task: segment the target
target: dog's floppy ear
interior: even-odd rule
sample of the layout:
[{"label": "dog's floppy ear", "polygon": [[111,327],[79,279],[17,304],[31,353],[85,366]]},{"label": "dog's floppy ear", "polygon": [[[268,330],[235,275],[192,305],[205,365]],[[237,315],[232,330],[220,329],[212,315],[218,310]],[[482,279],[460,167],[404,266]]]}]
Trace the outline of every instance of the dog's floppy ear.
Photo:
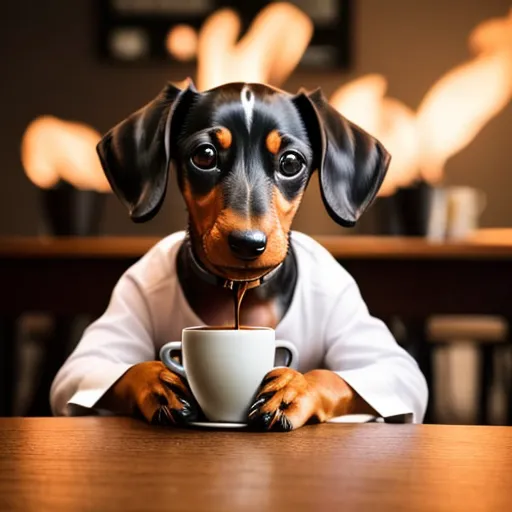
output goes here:
[{"label": "dog's floppy ear", "polygon": [[375,197],[385,177],[390,160],[390,156],[380,142],[344,117],[332,108],[319,89],[309,94],[301,90],[293,100],[305,124],[315,157],[315,168],[319,170],[320,185],[323,202],[331,218],[341,226],[352,227]]},{"label": "dog's floppy ear", "polygon": [[169,83],[153,100],[108,131],[97,144],[97,151],[104,171],[113,191],[127,208],[133,222],[145,222],[154,217],[162,205],[166,192],[171,154],[171,132],[179,117],[178,110],[183,114],[193,97],[198,93],[190,79],[187,88],[182,90]]}]

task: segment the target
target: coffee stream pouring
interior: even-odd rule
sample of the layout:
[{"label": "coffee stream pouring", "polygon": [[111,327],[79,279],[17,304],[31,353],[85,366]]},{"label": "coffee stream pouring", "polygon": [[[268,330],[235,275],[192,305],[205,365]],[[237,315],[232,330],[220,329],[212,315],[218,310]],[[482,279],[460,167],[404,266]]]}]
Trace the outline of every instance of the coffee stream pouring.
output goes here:
[{"label": "coffee stream pouring", "polygon": [[249,287],[249,282],[243,281],[226,281],[225,287],[233,291],[234,309],[234,316],[235,322],[234,329],[240,329],[240,309],[243,298],[246,292]]}]

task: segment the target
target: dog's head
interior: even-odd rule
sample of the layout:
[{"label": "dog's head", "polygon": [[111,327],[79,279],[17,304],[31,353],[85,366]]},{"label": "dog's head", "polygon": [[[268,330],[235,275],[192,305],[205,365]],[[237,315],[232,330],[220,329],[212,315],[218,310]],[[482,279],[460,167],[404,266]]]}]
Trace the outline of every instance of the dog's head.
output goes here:
[{"label": "dog's head", "polygon": [[110,130],[98,144],[98,151],[104,170],[113,190],[128,209],[132,219],[137,222],[147,221],[157,213],[164,199],[170,166],[174,168],[190,217],[189,229],[195,253],[210,272],[227,279],[246,280],[257,279],[280,264],[287,254],[289,230],[309,179],[315,170],[319,171],[323,201],[330,216],[342,226],[352,226],[375,197],[385,175],[389,162],[389,155],[380,143],[334,110],[319,91],[294,95],[260,84],[231,83],[202,93],[197,92],[191,82],[183,91],[169,83],[154,100]]}]

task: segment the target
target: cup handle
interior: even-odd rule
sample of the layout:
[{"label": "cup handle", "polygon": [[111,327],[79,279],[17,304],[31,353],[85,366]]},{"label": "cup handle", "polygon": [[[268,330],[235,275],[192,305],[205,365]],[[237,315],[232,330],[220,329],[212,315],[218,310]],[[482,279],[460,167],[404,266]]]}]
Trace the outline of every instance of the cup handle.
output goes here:
[{"label": "cup handle", "polygon": [[186,373],[184,367],[173,359],[172,358],[172,353],[176,351],[181,350],[183,344],[179,341],[172,341],[174,342],[169,342],[162,346],[159,353],[161,361],[163,362],[165,366],[175,373],[185,378],[186,378]]},{"label": "cup handle", "polygon": [[286,361],[286,366],[293,369],[298,369],[299,355],[296,347],[291,342],[284,340],[276,340],[276,349],[280,348],[284,349],[288,352],[289,356],[287,363]]}]

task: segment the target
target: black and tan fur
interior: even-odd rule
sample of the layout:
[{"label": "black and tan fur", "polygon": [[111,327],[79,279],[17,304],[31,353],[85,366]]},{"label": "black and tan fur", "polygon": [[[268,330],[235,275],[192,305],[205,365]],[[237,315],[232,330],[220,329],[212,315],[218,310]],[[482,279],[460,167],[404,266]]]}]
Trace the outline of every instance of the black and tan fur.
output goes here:
[{"label": "black and tan fur", "polygon": [[[266,284],[249,291],[244,302],[242,322],[275,327],[289,307],[297,276],[297,268],[289,237],[291,225],[311,176],[318,170],[324,204],[330,216],[342,226],[352,227],[376,195],[389,164],[389,155],[379,142],[343,117],[328,104],[321,92],[291,94],[259,84],[232,83],[201,93],[190,83],[183,91],[169,83],[154,100],[109,131],[98,144],[98,152],[109,182],[135,222],[147,222],[157,213],[164,199],[170,170],[174,172],[189,213],[188,237],[180,250],[177,265],[180,282],[187,299],[200,318],[217,325],[232,322],[232,299],[229,291],[201,279],[194,271],[190,252],[208,273],[222,280],[255,281],[277,268],[276,276]],[[368,407],[336,374],[318,369],[304,375],[289,369],[280,369],[271,373],[264,382],[257,400],[250,412],[250,420],[257,428],[290,430],[312,420],[322,421],[333,415],[349,411],[367,411]],[[156,361],[135,366],[111,389],[106,398],[114,407],[140,411],[148,421],[176,423],[194,419],[199,412],[185,384]]]}]

